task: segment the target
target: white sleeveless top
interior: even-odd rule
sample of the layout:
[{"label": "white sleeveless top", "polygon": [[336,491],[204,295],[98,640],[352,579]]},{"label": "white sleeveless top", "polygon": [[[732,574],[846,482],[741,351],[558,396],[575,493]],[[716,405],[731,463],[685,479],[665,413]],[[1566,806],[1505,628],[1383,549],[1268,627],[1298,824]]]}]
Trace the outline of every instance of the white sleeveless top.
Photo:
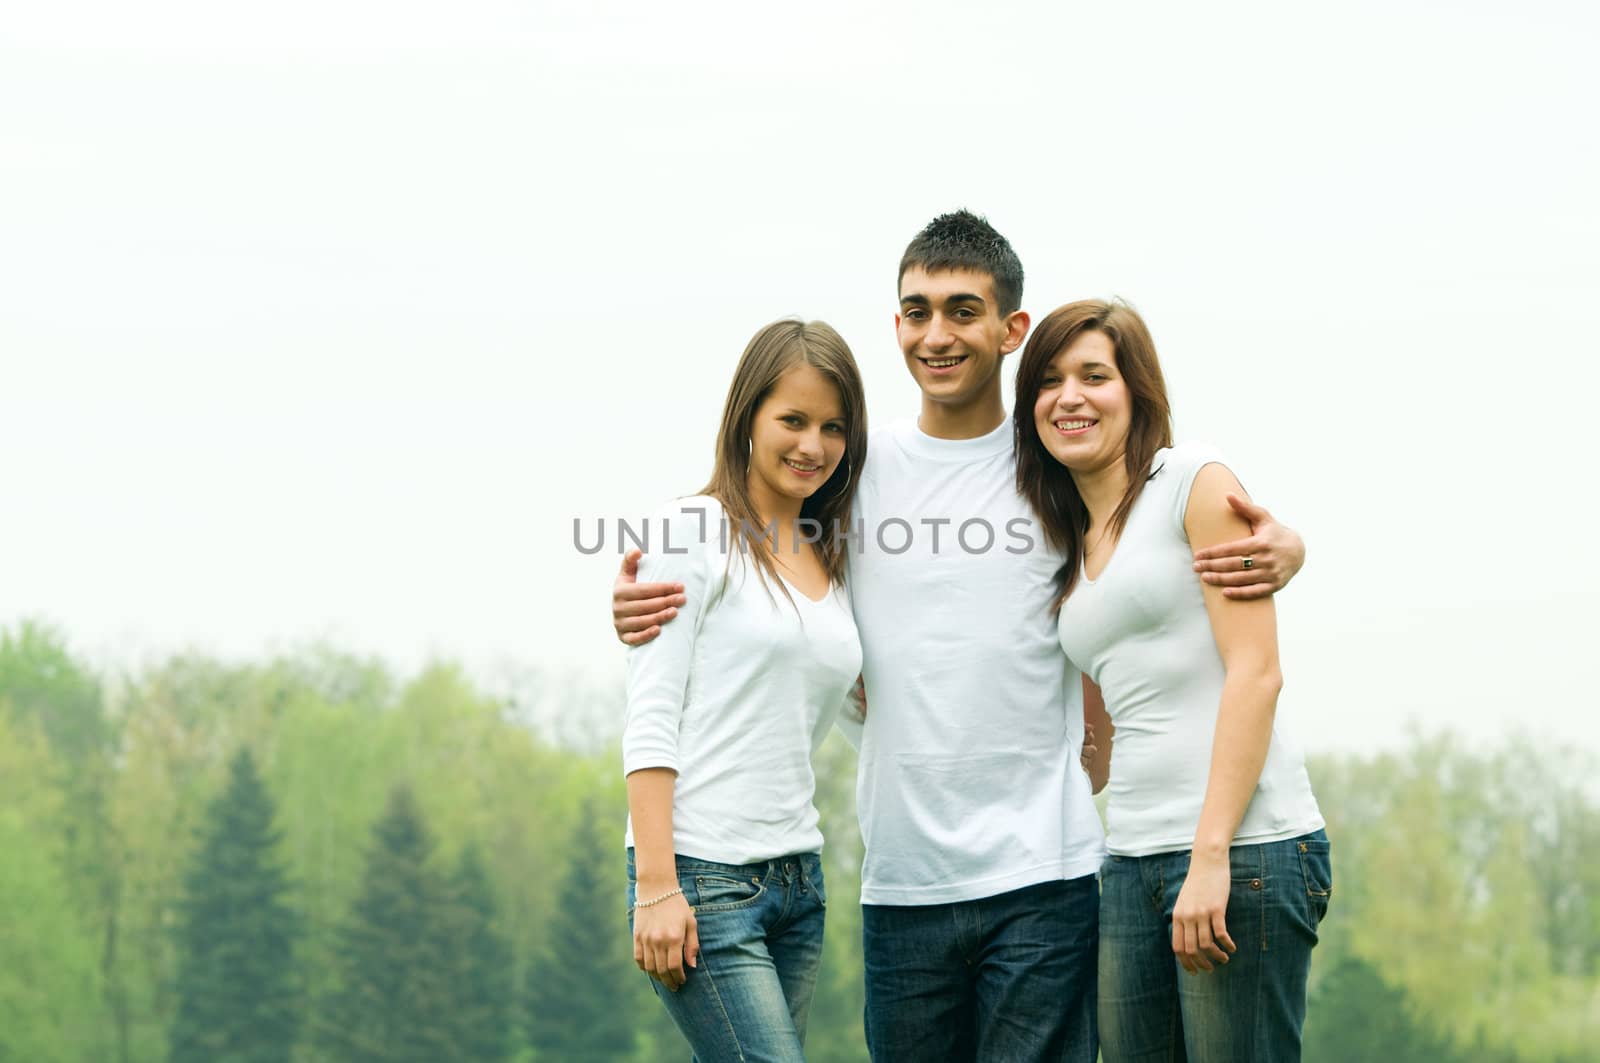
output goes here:
[{"label": "white sleeveless top", "polygon": [[[1114,854],[1136,856],[1192,849],[1207,784],[1224,675],[1183,521],[1195,476],[1204,465],[1223,462],[1215,450],[1203,444],[1185,443],[1156,452],[1152,475],[1135,504],[1114,552],[1096,581],[1080,577],[1060,612],[1057,631],[1069,658],[1100,687],[1115,728],[1109,785],[1108,850]],[[1275,724],[1259,783],[1233,838],[1235,845],[1287,840],[1325,825],[1309,785],[1301,752]]]}]

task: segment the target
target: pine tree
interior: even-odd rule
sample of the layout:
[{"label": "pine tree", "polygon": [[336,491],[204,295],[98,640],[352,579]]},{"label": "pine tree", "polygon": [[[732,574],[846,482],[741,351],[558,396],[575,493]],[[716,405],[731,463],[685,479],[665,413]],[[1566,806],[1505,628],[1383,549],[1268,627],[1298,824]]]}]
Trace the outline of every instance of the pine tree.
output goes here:
[{"label": "pine tree", "polygon": [[511,976],[512,958],[510,947],[495,929],[496,909],[488,876],[476,846],[469,846],[462,854],[451,882],[450,928],[446,938],[453,951],[454,974],[450,983],[455,995],[451,1007],[458,1057],[465,1063],[502,1063],[514,1049]]},{"label": "pine tree", "polygon": [[325,1059],[339,1063],[450,1063],[461,1058],[451,1011],[454,995],[451,983],[454,949],[450,941],[449,903],[444,883],[428,865],[432,845],[408,787],[396,787],[374,830],[374,846],[369,854],[361,892],[342,931],[342,982],[322,1013],[319,1038]]},{"label": "pine tree", "polygon": [[287,1063],[301,1024],[292,946],[300,931],[298,918],[285,901],[286,878],[274,858],[273,801],[260,780],[251,754],[244,749],[232,759],[228,789],[210,806],[198,851],[187,875],[177,934],[179,959],[177,1012],[170,1034],[171,1063]]},{"label": "pine tree", "polygon": [[606,872],[606,862],[618,860],[618,854],[598,844],[595,808],[585,805],[569,853],[570,858],[544,953],[533,969],[530,982],[529,1034],[538,1059],[601,1061],[627,1059],[636,1047],[632,1010],[618,1002],[634,1000],[635,977],[621,890]]}]

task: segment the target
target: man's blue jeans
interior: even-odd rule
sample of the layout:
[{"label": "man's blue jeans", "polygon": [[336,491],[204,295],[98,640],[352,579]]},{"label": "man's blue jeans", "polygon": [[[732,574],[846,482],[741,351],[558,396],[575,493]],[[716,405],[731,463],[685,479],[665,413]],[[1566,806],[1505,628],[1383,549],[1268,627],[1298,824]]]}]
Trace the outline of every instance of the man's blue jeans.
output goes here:
[{"label": "man's blue jeans", "polygon": [[[695,913],[701,951],[697,968],[685,968],[686,983],[674,994],[652,978],[650,984],[691,1046],[696,1063],[747,1061],[766,1063],[803,1063],[802,1043],[821,958],[826,902],[820,856],[809,852],[751,865],[732,865],[676,856],[679,883]],[[631,911],[636,895],[634,853],[629,849],[627,903]]]},{"label": "man's blue jeans", "polygon": [[874,1063],[918,1063],[978,1060],[999,1063],[1093,1063],[1095,1056],[1095,977],[1099,897],[1095,875],[1066,881],[1053,881],[979,900],[914,907],[863,905],[867,1043]]},{"label": "man's blue jeans", "polygon": [[1101,872],[1099,1022],[1105,1063],[1185,1061],[1196,1063],[1299,1061],[1311,952],[1332,892],[1330,846],[1322,830],[1293,839],[1257,845],[1240,845],[1230,848],[1231,882],[1225,925],[1238,950],[1212,971],[1188,975],[1178,963],[1171,946],[1171,914],[1189,868],[1189,851],[1138,857],[1109,856]]}]

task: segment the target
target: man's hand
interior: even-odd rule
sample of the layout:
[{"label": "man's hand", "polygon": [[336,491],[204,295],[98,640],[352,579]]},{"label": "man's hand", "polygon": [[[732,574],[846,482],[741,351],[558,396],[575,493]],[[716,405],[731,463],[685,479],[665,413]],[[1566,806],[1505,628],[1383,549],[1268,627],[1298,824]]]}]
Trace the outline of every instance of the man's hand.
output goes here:
[{"label": "man's hand", "polygon": [[677,615],[677,606],[685,605],[684,586],[678,583],[637,583],[638,563],[643,554],[635,548],[625,555],[613,589],[613,617],[615,633],[622,642],[633,647],[652,641],[660,632],[660,625],[669,621]]},{"label": "man's hand", "polygon": [[1206,583],[1223,587],[1223,593],[1227,598],[1245,600],[1266,597],[1282,589],[1302,567],[1305,559],[1305,545],[1300,536],[1291,529],[1276,522],[1266,509],[1231,493],[1227,495],[1228,504],[1252,526],[1250,537],[1194,551],[1194,569]]}]

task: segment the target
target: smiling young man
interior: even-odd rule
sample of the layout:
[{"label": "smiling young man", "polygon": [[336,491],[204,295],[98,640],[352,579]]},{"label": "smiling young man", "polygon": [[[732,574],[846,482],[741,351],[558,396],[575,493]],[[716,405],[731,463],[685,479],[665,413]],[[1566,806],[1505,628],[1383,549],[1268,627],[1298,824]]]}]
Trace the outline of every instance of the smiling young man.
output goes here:
[{"label": "smiling young man", "polygon": [[[1023,267],[1008,242],[983,219],[964,211],[937,217],[909,244],[900,264],[896,335],[908,369],[922,393],[919,418],[874,431],[853,510],[865,534],[850,546],[848,582],[861,641],[869,712],[861,735],[858,807],[865,846],[862,886],[867,1041],[875,1063],[936,1060],[1093,1061],[1096,1057],[1095,980],[1102,831],[1077,754],[1085,716],[1082,679],[1062,655],[1051,605],[1060,557],[1048,547],[1016,485],[1011,429],[1001,393],[1001,364],[1025,339],[1030,319],[1021,309]],[[1298,537],[1257,511],[1261,526],[1249,540],[1216,548],[1218,578],[1248,594],[1270,593],[1288,580],[1304,556]],[[681,587],[634,583],[627,563],[614,591],[615,627],[626,643],[646,641],[674,615]],[[1250,573],[1239,572],[1242,554],[1252,555]]]}]

